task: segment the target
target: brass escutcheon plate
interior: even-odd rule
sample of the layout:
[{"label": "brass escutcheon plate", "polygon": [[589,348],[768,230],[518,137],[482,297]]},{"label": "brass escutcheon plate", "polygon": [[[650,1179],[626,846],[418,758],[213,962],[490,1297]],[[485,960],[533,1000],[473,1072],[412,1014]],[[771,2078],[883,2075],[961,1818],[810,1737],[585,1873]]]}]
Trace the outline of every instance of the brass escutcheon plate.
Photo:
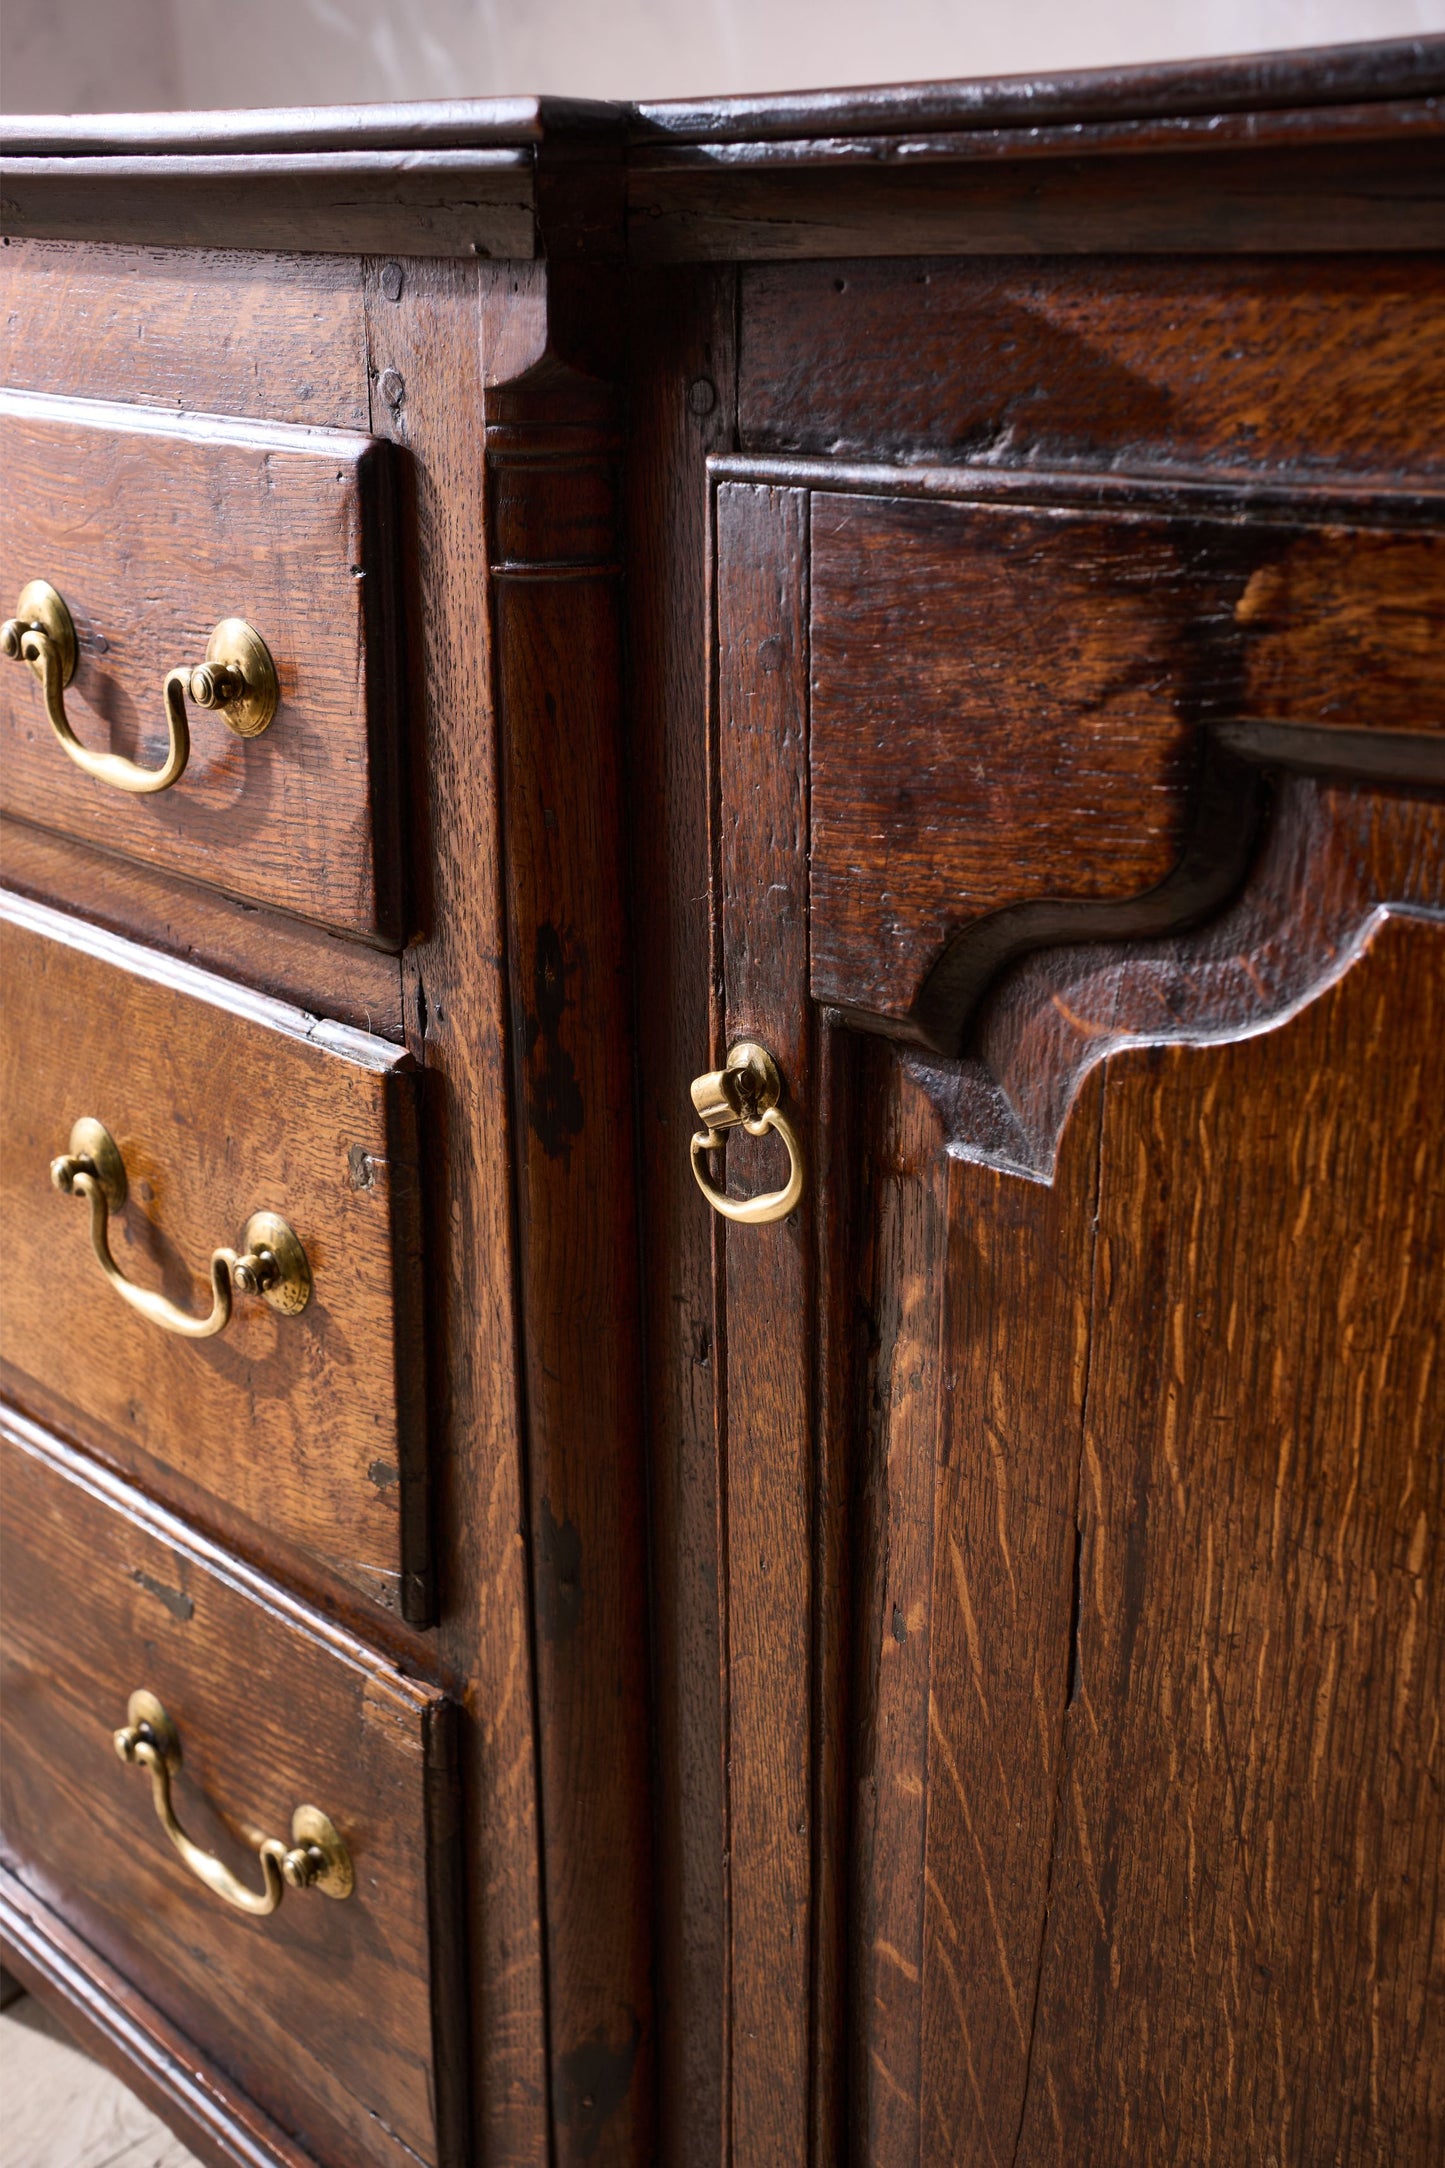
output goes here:
[{"label": "brass escutcheon plate", "polygon": [[91,1117],[79,1117],[73,1125],[68,1146],[70,1157],[87,1159],[93,1166],[102,1191],[111,1210],[119,1212],[125,1205],[128,1184],[123,1157],[110,1133],[100,1121]]},{"label": "brass escutcheon plate", "polygon": [[208,664],[229,670],[244,681],[244,691],[217,710],[232,731],[245,739],[263,734],[275,716],[279,702],[279,686],[274,663],[265,643],[244,618],[227,618],[216,624],[208,641],[205,660]]},{"label": "brass escutcheon plate", "polygon": [[781,1078],[774,1058],[766,1048],[755,1042],[740,1041],[729,1049],[725,1071],[733,1081],[744,1126],[752,1127],[766,1111],[777,1104],[781,1095]]},{"label": "brass escutcheon plate", "polygon": [[354,1893],[355,1874],[348,1850],[332,1822],[321,1810],[309,1805],[301,1805],[294,1810],[291,1827],[292,1843],[297,1848],[315,1848],[322,1856],[324,1865],[310,1886],[333,1899],[344,1899]]},{"label": "brass escutcheon plate", "polygon": [[50,583],[41,578],[27,582],[19,595],[16,606],[16,619],[24,625],[39,625],[60,657],[62,686],[68,686],[74,675],[78,657],[78,644],[71,614],[63,599]]},{"label": "brass escutcheon plate", "polygon": [[149,1730],[164,1761],[173,1772],[180,1767],[182,1757],[178,1731],[160,1700],[148,1690],[141,1689],[133,1692],[129,1698],[127,1713],[128,1726],[134,1731],[144,1727]]},{"label": "brass escutcheon plate", "polygon": [[312,1276],[304,1248],[284,1218],[268,1210],[251,1214],[242,1233],[240,1247],[241,1254],[268,1250],[276,1260],[277,1276],[273,1283],[260,1290],[262,1297],[272,1308],[285,1315],[297,1315],[307,1307],[313,1291]]}]

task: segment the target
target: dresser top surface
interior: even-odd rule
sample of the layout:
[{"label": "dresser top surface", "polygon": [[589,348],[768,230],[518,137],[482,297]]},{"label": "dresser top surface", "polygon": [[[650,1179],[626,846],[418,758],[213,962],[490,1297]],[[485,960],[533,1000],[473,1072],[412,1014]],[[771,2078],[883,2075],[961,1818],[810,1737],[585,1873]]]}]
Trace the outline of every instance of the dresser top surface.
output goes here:
[{"label": "dresser top surface", "polygon": [[6,233],[44,241],[513,260],[544,257],[556,265],[982,254],[1418,251],[1445,244],[1445,35],[1087,73],[630,105],[537,98],[172,114],[13,116],[0,122]]},{"label": "dresser top surface", "polygon": [[548,96],[241,110],[5,116],[0,119],[0,151],[12,158],[186,157],[394,151],[420,156],[465,150],[533,151],[542,144],[626,133],[633,147],[760,144],[1066,126],[1249,112],[1282,112],[1431,97],[1445,91],[1445,34],[1124,68],[623,105]]}]

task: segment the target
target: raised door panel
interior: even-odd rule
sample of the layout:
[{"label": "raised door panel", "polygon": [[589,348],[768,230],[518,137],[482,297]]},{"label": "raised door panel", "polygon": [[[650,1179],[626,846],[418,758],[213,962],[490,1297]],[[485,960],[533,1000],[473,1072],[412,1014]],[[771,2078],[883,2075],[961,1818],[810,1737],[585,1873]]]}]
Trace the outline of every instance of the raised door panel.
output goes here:
[{"label": "raised door panel", "polygon": [[[731,2157],[937,2163],[1434,2159],[1444,2132],[1445,1985],[1431,1927],[1445,1833],[1434,1712],[1445,1641],[1427,1594],[1445,1525],[1436,1466],[1445,1406],[1433,1349],[1445,1300],[1435,1078],[1445,1051],[1445,848],[1429,626],[1439,608],[1434,537],[1319,520],[1294,532],[1257,616],[1208,609],[1213,537],[1144,519],[995,517],[995,593],[959,575],[981,569],[974,507],[870,505],[729,471],[715,490],[714,936],[719,992],[712,1059],[744,1037],[772,1048],[809,1173],[803,1204],[779,1224],[715,1224],[717,1407],[727,1631]],[[1237,720],[1278,726],[1231,749],[1211,893],[1119,926],[1036,922],[1033,943],[986,955],[942,1052],[896,1041],[934,964],[1000,907],[1084,900],[1117,866],[1086,784],[1092,762],[1118,778],[1117,816],[1162,887],[1193,822],[1203,740]],[[732,1196],[775,1186],[781,1145],[727,1132]],[[1374,699],[1366,652],[1407,622],[1414,677]],[[1092,626],[1119,666],[1115,709],[1066,667]],[[1049,596],[1076,640],[1029,646],[1030,601]],[[1194,641],[1218,696],[1180,710],[1181,661]],[[886,537],[843,582],[838,538]],[[993,883],[984,910],[957,869],[981,858]],[[839,815],[871,797],[871,821],[843,843]],[[890,900],[912,893],[919,908],[889,936]],[[1351,552],[1370,606],[1345,607]],[[1055,812],[1042,832],[1019,809],[1046,798]],[[1151,890],[1131,865],[1123,901]]]},{"label": "raised door panel", "polygon": [[1052,939],[1156,931],[1219,906],[1242,872],[1259,811],[1246,761],[1306,758],[1320,765],[1385,764],[1403,736],[1407,771],[1445,781],[1445,542],[1436,528],[1390,524],[1391,504],[1321,506],[1318,519],[1199,517],[1143,490],[1126,509],[813,493],[810,553],[811,986],[814,998],[952,1054],[979,990],[1009,957]]}]

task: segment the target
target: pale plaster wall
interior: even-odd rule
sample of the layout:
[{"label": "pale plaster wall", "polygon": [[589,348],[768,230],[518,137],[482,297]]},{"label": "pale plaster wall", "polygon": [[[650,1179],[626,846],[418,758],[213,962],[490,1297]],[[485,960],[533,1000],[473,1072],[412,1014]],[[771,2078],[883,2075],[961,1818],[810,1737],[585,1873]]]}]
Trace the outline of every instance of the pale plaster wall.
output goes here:
[{"label": "pale plaster wall", "polygon": [[0,48],[0,110],[33,111],[229,107],[548,91],[598,97],[641,98],[1058,69],[1406,35],[1445,28],[1445,0],[1096,0],[829,0],[413,0],[4,0]]}]

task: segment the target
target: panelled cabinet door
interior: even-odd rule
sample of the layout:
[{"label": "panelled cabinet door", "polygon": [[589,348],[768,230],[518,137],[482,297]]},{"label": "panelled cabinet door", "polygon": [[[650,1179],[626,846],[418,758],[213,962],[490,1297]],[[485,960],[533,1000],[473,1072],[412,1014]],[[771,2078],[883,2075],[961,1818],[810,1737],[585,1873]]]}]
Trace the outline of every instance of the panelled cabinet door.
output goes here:
[{"label": "panelled cabinet door", "polygon": [[[1434,2161],[1445,2143],[1445,1976],[1440,1949],[1445,1624],[1434,1596],[1445,1550],[1445,1182],[1440,1167],[1445,971],[1443,538],[1362,497],[1284,518],[1226,502],[1187,518],[1142,485],[1100,509],[1060,480],[908,496],[803,488],[731,460],[714,469],[713,909],[718,1001],[709,1068],[741,1041],[773,1054],[806,1185],[786,1218],[716,1225],[717,1407],[726,1525],[732,2158],[879,2163]],[[783,1184],[785,1144],[716,1107],[697,1159],[735,1199]]]}]

